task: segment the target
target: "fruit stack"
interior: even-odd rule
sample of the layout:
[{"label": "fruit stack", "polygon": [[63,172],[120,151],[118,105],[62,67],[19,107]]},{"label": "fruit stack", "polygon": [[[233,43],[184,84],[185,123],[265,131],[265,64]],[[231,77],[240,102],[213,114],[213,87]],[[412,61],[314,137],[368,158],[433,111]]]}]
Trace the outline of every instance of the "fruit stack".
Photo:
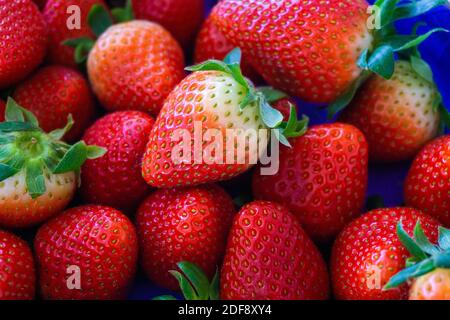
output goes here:
[{"label": "fruit stack", "polygon": [[[450,299],[450,197],[450,135],[446,134],[450,119],[432,72],[417,46],[449,31],[442,26],[423,31],[419,22],[408,35],[398,33],[395,26],[399,20],[418,19],[446,4],[446,0],[377,0],[372,7],[366,0],[219,0],[113,1],[93,0],[0,0],[0,299],[124,299],[136,296],[136,284],[151,283],[174,294],[157,295],[140,292],[140,298],[204,300],[233,299],[316,299]],[[368,187],[372,178],[389,187],[393,180],[380,181],[374,170],[399,167],[398,163],[409,166],[401,201],[389,208]],[[326,112],[327,121],[311,121],[305,114]],[[206,16],[206,5],[215,5]]]}]

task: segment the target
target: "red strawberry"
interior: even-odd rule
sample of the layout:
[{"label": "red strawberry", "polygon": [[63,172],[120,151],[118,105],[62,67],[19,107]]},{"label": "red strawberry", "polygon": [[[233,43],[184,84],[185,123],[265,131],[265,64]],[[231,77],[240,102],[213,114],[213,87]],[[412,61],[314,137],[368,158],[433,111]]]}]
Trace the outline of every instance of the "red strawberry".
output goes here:
[{"label": "red strawberry", "polygon": [[[34,244],[38,265],[40,287],[43,298],[48,299],[114,299],[123,298],[134,276],[136,268],[138,246],[135,228],[129,219],[119,211],[108,207],[91,205],[69,209],[61,215],[53,219],[40,228],[36,236]],[[77,290],[76,275],[79,276],[80,286]]]},{"label": "red strawberry", "polygon": [[439,92],[434,84],[426,80],[415,72],[409,61],[398,61],[392,78],[387,80],[379,76],[374,76],[367,81],[349,106],[342,115],[340,119],[357,127],[364,133],[369,143],[370,159],[374,161],[389,162],[410,159],[429,141],[435,137],[438,131],[440,118],[439,113],[434,107],[434,103],[439,96]]},{"label": "red strawberry", "polygon": [[30,300],[34,298],[35,294],[35,283],[36,279],[34,263],[32,253],[27,243],[13,234],[5,231],[0,230],[0,300]]},{"label": "red strawberry", "polygon": [[72,69],[60,66],[49,66],[41,69],[35,74],[19,85],[16,89],[13,96],[16,101],[22,106],[34,113],[40,122],[42,129],[48,132],[62,127],[66,124],[68,115],[72,115],[74,122],[72,129],[64,136],[65,141],[73,141],[80,137],[91,121],[95,112],[95,102],[88,83],[81,73]]},{"label": "red strawberry", "polygon": [[[93,39],[95,35],[89,28],[87,20],[88,14],[91,8],[94,4],[98,4],[106,6],[103,0],[48,0],[44,10],[43,11],[43,15],[47,23],[50,41],[49,48],[49,61],[55,64],[59,64],[71,67],[76,67],[76,63],[74,59],[74,49],[64,45],[63,42],[70,39],[82,37],[92,38]],[[77,6],[81,15],[79,28],[68,28],[68,23],[72,22],[71,17],[75,13],[71,11],[69,14],[67,9],[71,6]]]},{"label": "red strawberry", "polygon": [[450,174],[449,170],[450,162],[450,135],[446,135],[435,140],[428,144],[419,154],[414,161],[406,179],[404,190],[405,200],[408,205],[417,208],[441,221],[446,227],[450,227]]},{"label": "red strawberry", "polygon": [[63,210],[72,199],[77,185],[77,174],[86,159],[94,159],[103,155],[104,149],[94,146],[88,146],[83,142],[79,142],[72,146],[60,140],[70,127],[70,122],[62,129],[57,129],[47,134],[39,128],[38,120],[31,112],[17,105],[13,99],[8,99],[6,121],[0,123],[1,150],[0,157],[1,172],[0,177],[0,225],[9,228],[29,227],[42,222]]},{"label": "red strawberry", "polygon": [[142,167],[144,179],[151,185],[157,187],[168,187],[194,185],[231,179],[249,169],[266,149],[270,129],[276,129],[282,142],[288,143],[285,136],[297,136],[302,133],[305,123],[294,121],[293,128],[282,128],[283,114],[270,106],[264,92],[257,89],[242,76],[238,67],[240,60],[240,52],[237,48],[225,58],[225,62],[210,60],[189,69],[196,71],[184,79],[171,93],[165,102],[151,133]]},{"label": "red strawberry", "polygon": [[101,146],[109,150],[104,157],[94,160],[87,160],[82,169],[82,185],[81,190],[84,200],[89,203],[97,203],[128,210],[136,207],[149,191],[149,187],[141,176],[141,164],[150,131],[154,123],[153,119],[146,114],[139,111],[122,111],[109,114],[98,120],[87,130],[83,138],[86,143]]},{"label": "red strawberry", "polygon": [[299,108],[295,100],[291,98],[287,97],[288,98],[283,98],[271,103],[272,107],[280,111],[283,116],[283,118],[286,122],[289,119],[291,111],[291,108],[294,107],[297,111]]},{"label": "red strawberry", "polygon": [[438,221],[414,209],[408,208],[390,208],[388,209],[378,209],[365,214],[351,222],[339,235],[333,247],[331,265],[332,279],[335,297],[339,299],[364,300],[407,299],[408,295],[408,286],[404,285],[392,290],[383,290],[384,286],[392,276],[402,269],[408,256],[408,252],[399,239],[396,232],[396,226],[401,221],[406,231],[411,234],[418,220],[426,232],[425,233],[434,243],[437,239]]},{"label": "red strawberry", "polygon": [[241,47],[245,56],[252,65],[270,84],[291,94],[312,102],[328,103],[333,101],[346,90],[355,79],[360,75],[361,71],[357,65],[357,60],[363,51],[372,47],[373,38],[367,27],[368,16],[367,11],[368,3],[364,0],[345,0],[311,1],[295,0],[289,1],[267,0],[225,0],[218,3],[213,13],[214,21],[229,41],[235,46]]},{"label": "red strawberry", "polygon": [[87,66],[89,78],[94,91],[102,104],[108,111],[121,110],[141,110],[157,115],[166,97],[184,76],[184,60],[182,50],[166,29],[154,23],[145,21],[132,21],[115,25],[107,29],[98,39],[89,55]]},{"label": "red strawberry", "polygon": [[261,175],[260,168],[256,170],[253,179],[253,193],[256,199],[276,201],[287,206],[290,211],[295,214],[310,236],[317,240],[328,240],[337,234],[346,224],[360,213],[364,203],[368,177],[368,150],[366,141],[361,132],[352,126],[336,123],[320,125],[310,128],[304,136],[291,140],[292,148],[281,147],[279,158],[279,170],[274,175]]},{"label": "red strawberry", "polygon": [[[215,24],[211,15],[205,20],[205,21],[197,37],[194,58],[195,62],[198,63],[211,59],[223,60],[228,53],[234,49],[234,46],[228,41]],[[243,74],[256,82],[260,81],[258,74],[244,57],[241,64]]]},{"label": "red strawberry", "polygon": [[228,241],[226,254],[221,274],[221,299],[245,300],[249,299],[256,300],[268,299],[275,300],[288,299],[292,300],[317,299],[327,299],[329,294],[327,269],[325,263],[318,250],[303,230],[294,216],[290,214],[286,208],[274,203],[262,201],[257,201],[248,204],[242,208],[234,219]]},{"label": "red strawberry", "polygon": [[169,271],[176,268],[178,262],[187,260],[196,264],[203,269],[208,276],[212,277],[220,263],[224,253],[226,239],[235,210],[231,198],[219,187],[215,185],[204,186],[182,189],[164,189],[156,191],[143,202],[137,214],[137,226],[142,254],[142,261],[144,269],[151,280],[165,288],[177,289],[177,283]]},{"label": "red strawberry", "polygon": [[160,1],[148,0],[133,0],[132,3],[134,12],[137,19],[143,19],[158,23],[171,32],[171,33],[185,48],[193,40],[203,20],[204,10],[204,0],[164,0]]},{"label": "red strawberry", "polygon": [[12,85],[23,79],[37,67],[42,61],[46,52],[48,41],[46,28],[44,20],[36,5],[30,0],[0,0],[0,39],[2,39],[2,43],[0,47],[0,88],[4,88]]}]

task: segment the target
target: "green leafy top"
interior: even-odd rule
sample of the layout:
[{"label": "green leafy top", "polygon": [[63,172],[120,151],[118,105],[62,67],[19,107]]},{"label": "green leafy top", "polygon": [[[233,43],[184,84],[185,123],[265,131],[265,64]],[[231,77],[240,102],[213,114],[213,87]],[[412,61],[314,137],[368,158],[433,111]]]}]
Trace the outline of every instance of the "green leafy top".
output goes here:
[{"label": "green leafy top", "polygon": [[404,283],[410,279],[419,277],[433,271],[438,268],[450,268],[450,230],[439,226],[439,231],[438,244],[433,244],[426,236],[421,226],[419,220],[414,229],[414,238],[411,238],[404,229],[401,222],[397,226],[397,233],[400,240],[410,253],[411,257],[407,259],[405,269],[399,272],[391,278],[384,288],[387,289],[395,288]]},{"label": "green leafy top", "polygon": [[272,107],[270,103],[287,96],[283,93],[270,87],[265,87],[258,89],[247,79],[243,75],[240,68],[241,56],[241,50],[236,48],[227,55],[223,61],[215,60],[208,60],[197,65],[186,68],[186,70],[195,72],[200,71],[220,71],[230,75],[241,85],[246,89],[246,94],[239,107],[242,110],[248,106],[255,103],[257,104],[262,121],[269,129],[275,129],[276,135],[281,143],[287,146],[291,146],[286,138],[296,137],[300,136],[306,131],[308,120],[306,117],[299,121],[295,112],[295,107],[291,106],[291,114],[290,118],[287,122],[283,122],[283,116],[280,111]]},{"label": "green leafy top", "polygon": [[[97,38],[109,28],[114,23],[111,14],[115,21],[119,23],[134,20],[134,17],[132,5],[132,0],[127,0],[126,6],[123,8],[116,8],[112,10],[110,14],[104,6],[100,4],[95,4],[92,6],[87,18],[89,27],[95,36]],[[88,37],[81,37],[77,38],[69,39],[63,41],[63,44],[74,48],[74,59],[77,64],[84,64],[86,61],[90,51],[93,47],[95,43],[95,40]]]},{"label": "green leafy top", "polygon": [[398,35],[394,23],[399,20],[419,16],[439,6],[447,4],[447,0],[415,0],[408,2],[400,0],[377,0],[372,8],[378,8],[373,13],[379,17],[379,27],[373,32],[374,40],[374,44],[372,49],[367,49],[362,52],[358,61],[358,66],[363,70],[360,75],[338,99],[329,105],[328,112],[329,119],[342,110],[351,102],[360,86],[374,73],[386,79],[390,79],[393,75],[395,68],[395,54],[403,52],[415,48],[436,32],[448,31],[441,28],[434,29],[422,35],[417,35],[415,32],[411,35]]},{"label": "green leafy top", "polygon": [[45,174],[51,173],[58,174],[69,172],[74,172],[78,173],[83,163],[88,159],[94,159],[102,156],[107,150],[96,146],[88,146],[82,141],[72,145],[67,144],[61,140],[65,133],[70,130],[73,124],[73,120],[71,115],[69,115],[67,124],[64,128],[55,130],[47,134],[39,127],[39,123],[36,117],[29,111],[18,105],[12,98],[8,98],[5,113],[5,122],[0,122],[0,182],[22,171],[26,173],[26,183],[29,194],[33,198],[37,198],[46,192],[45,179]]},{"label": "green leafy top", "polygon": [[[184,261],[177,264],[177,265],[181,272],[174,270],[169,271],[177,280],[180,286],[181,292],[186,300],[219,300],[219,273],[216,272],[211,282],[208,279],[202,270],[197,265]],[[177,300],[174,296],[167,295],[155,297],[154,300]]]}]

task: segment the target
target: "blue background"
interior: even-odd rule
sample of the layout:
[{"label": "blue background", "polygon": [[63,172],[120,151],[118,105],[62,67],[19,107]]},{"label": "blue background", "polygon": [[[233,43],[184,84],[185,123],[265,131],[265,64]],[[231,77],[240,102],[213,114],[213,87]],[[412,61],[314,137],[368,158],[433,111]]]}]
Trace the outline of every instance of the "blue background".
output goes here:
[{"label": "blue background", "polygon": [[[387,206],[397,206],[402,204],[403,200],[403,192],[402,188],[404,179],[408,170],[410,163],[400,163],[387,166],[375,165],[371,165],[369,173],[369,185],[368,196],[377,194],[382,196]],[[420,48],[423,58],[432,66],[437,84],[444,99],[444,103],[449,109],[450,105],[450,63],[448,55],[450,54],[450,33],[440,33],[433,34]],[[130,293],[129,299],[134,299],[145,300],[150,299],[158,295],[170,293],[169,291],[157,287],[153,285],[140,273]],[[434,10],[425,16],[420,18],[421,21],[425,21],[427,25],[419,29],[419,33],[424,33],[433,28],[442,27],[450,30],[450,9],[442,7]],[[314,124],[326,122],[326,112],[315,106],[300,102],[300,111],[310,117],[312,125]],[[397,26],[401,33],[409,34],[417,19],[410,19],[399,22]],[[216,2],[215,0],[207,0],[207,13]]]}]

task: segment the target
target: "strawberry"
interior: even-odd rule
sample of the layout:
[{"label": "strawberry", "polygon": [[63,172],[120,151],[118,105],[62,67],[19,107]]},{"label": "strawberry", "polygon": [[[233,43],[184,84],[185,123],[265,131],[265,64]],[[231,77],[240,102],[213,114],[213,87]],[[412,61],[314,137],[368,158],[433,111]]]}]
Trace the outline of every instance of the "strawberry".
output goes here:
[{"label": "strawberry", "polygon": [[450,300],[450,230],[440,227],[439,230],[438,243],[436,244],[429,240],[424,232],[420,223],[418,222],[414,230],[414,239],[409,236],[404,229],[402,223],[398,223],[397,230],[398,237],[402,243],[408,250],[411,255],[406,264],[406,268],[399,272],[391,278],[385,288],[388,289],[396,288],[409,280],[414,280],[409,293],[409,300]]},{"label": "strawberry", "polygon": [[[188,76],[171,92],[162,109],[151,132],[142,167],[144,179],[151,185],[157,187],[168,187],[194,185],[231,179],[249,169],[266,148],[269,129],[274,129],[275,134],[283,143],[288,144],[286,137],[300,135],[303,131],[306,121],[297,121],[295,116],[287,123],[282,123],[283,115],[277,110],[271,107],[265,95],[267,88],[263,91],[258,90],[247,80],[243,77],[239,68],[240,50],[236,48],[223,61],[211,60],[187,69],[195,72]],[[250,145],[250,141],[256,142]]]},{"label": "strawberry", "polygon": [[2,39],[2,44],[0,47],[0,88],[4,88],[15,84],[23,79],[37,67],[42,61],[46,53],[48,41],[48,37],[44,20],[36,5],[30,0],[0,0],[0,39]]},{"label": "strawberry", "polygon": [[64,140],[73,141],[81,136],[84,131],[90,123],[95,113],[95,102],[88,83],[81,73],[72,69],[60,66],[49,66],[41,69],[35,74],[19,85],[14,92],[13,97],[19,104],[35,114],[39,121],[43,130],[47,132],[63,127],[67,121],[67,117],[70,113],[74,120],[74,124],[64,137]]},{"label": "strawberry", "polygon": [[284,207],[275,203],[264,201],[255,201],[244,206],[235,217],[230,233],[221,274],[221,298],[227,300],[261,300],[265,299],[284,300],[327,299],[329,294],[327,269],[325,263],[318,250],[303,230],[295,217]]},{"label": "strawberry", "polygon": [[[226,39],[214,22],[211,14],[203,24],[197,37],[196,42],[194,57],[195,62],[198,63],[211,59],[216,59],[221,60],[225,58],[228,53],[234,49],[234,46]],[[243,74],[251,79],[255,82],[260,82],[259,76],[247,60],[243,57],[241,65]]]},{"label": "strawberry", "polygon": [[440,117],[439,112],[434,106],[439,93],[434,83],[427,80],[416,72],[410,62],[404,60],[396,62],[394,75],[389,81],[379,76],[373,76],[365,83],[352,102],[340,117],[343,122],[349,123],[359,128],[365,135],[369,144],[370,159],[377,162],[390,162],[410,159],[428,142],[435,137],[439,129]]},{"label": "strawberry", "polygon": [[[43,298],[48,299],[79,299],[83,300],[92,299],[123,299],[135,274],[138,248],[136,231],[130,220],[121,212],[109,207],[89,205],[70,209],[43,225],[38,231],[34,243],[38,267],[40,287]],[[77,287],[77,277],[79,277],[79,287]]]},{"label": "strawberry", "polygon": [[12,233],[0,230],[0,300],[30,300],[34,298],[35,294],[35,283],[36,279],[34,263],[32,253],[27,243]]},{"label": "strawberry", "polygon": [[424,227],[425,233],[432,241],[436,241],[439,223],[434,218],[430,217],[415,209],[409,208],[386,208],[374,210],[352,221],[338,236],[333,247],[331,261],[331,269],[334,294],[337,299],[354,300],[369,300],[406,299],[408,295],[408,286],[405,285],[392,290],[382,290],[392,276],[403,268],[408,257],[407,250],[400,241],[396,233],[396,226],[401,221],[406,231],[411,235],[417,220]]},{"label": "strawberry", "polygon": [[410,290],[409,297],[410,300],[450,300],[450,269],[439,268],[431,272],[418,278],[413,284]]},{"label": "strawberry", "polygon": [[6,107],[5,122],[0,122],[0,194],[0,225],[9,228],[27,227],[40,223],[64,209],[72,199],[77,185],[77,174],[86,159],[93,159],[103,155],[105,150],[95,146],[88,146],[83,142],[78,142],[72,146],[60,140],[63,135],[69,130],[73,122],[69,115],[69,122],[64,129],[57,129],[47,134],[39,126],[38,120],[32,113],[16,104],[14,100],[10,98]]},{"label": "strawberry", "polygon": [[292,148],[281,147],[279,157],[279,168],[276,174],[270,175],[262,175],[259,167],[255,172],[253,178],[253,194],[256,199],[275,201],[285,205],[299,220],[309,235],[318,241],[326,241],[332,238],[350,221],[360,213],[364,204],[368,178],[368,149],[366,140],[360,131],[353,126],[336,123],[315,126],[310,128],[305,135],[291,140]]},{"label": "strawberry", "polygon": [[141,165],[149,134],[154,122],[153,118],[139,111],[121,111],[109,114],[98,120],[86,131],[83,139],[86,143],[101,146],[108,150],[107,154],[101,158],[93,160],[89,160],[83,165],[81,177],[82,184],[81,192],[86,202],[106,205],[125,210],[133,209],[141,202],[150,189],[141,175]]},{"label": "strawberry", "polygon": [[143,202],[138,211],[136,220],[140,244],[143,268],[150,279],[161,286],[172,289],[177,289],[176,281],[168,271],[176,268],[177,263],[187,260],[196,264],[205,271],[207,276],[212,276],[219,265],[224,254],[226,239],[235,210],[232,200],[221,188],[215,185],[177,189],[165,189],[159,190],[152,194]]},{"label": "strawberry", "polygon": [[[69,39],[81,37],[94,39],[95,35],[88,26],[88,14],[91,8],[95,4],[102,5],[107,8],[103,0],[48,0],[43,13],[45,19],[48,27],[49,35],[49,46],[48,59],[50,63],[62,65],[70,67],[76,67],[77,65],[74,59],[74,49],[64,45],[63,42]],[[71,17],[77,12],[69,10],[71,6],[77,6],[81,15],[79,27],[68,27],[68,23],[73,23],[76,21]]]},{"label": "strawberry", "polygon": [[122,110],[140,110],[157,115],[162,106],[165,99],[170,92],[184,77],[184,60],[182,50],[166,29],[154,23],[139,20],[115,25],[106,30],[97,41],[89,55],[87,65],[89,78],[95,93],[104,107],[109,111]]},{"label": "strawberry", "polygon": [[352,0],[348,1],[333,0],[321,2],[296,0],[287,2],[274,0],[267,1],[257,0],[242,1],[238,0],[226,0],[219,2],[213,13],[214,20],[229,41],[236,46],[240,46],[244,54],[258,72],[272,85],[290,94],[312,102],[327,103],[333,101],[351,85],[361,72],[357,64],[358,58],[363,51],[373,46],[373,37],[367,26],[367,2],[363,0]]},{"label": "strawberry", "polygon": [[378,0],[376,9],[369,8],[366,0],[342,0],[312,1],[294,0],[290,1],[268,0],[224,0],[219,2],[213,11],[214,21],[225,36],[233,45],[241,47],[246,57],[267,82],[293,96],[297,96],[310,102],[323,103],[333,102],[334,108],[340,108],[349,102],[357,89],[370,73],[374,72],[388,79],[392,76],[394,60],[394,52],[405,50],[422,41],[424,37],[403,37],[399,39],[395,33],[394,22],[401,19],[418,16],[443,3],[442,1],[435,1],[426,5],[406,4],[398,0]]},{"label": "strawberry", "polygon": [[165,0],[161,1],[147,0],[133,0],[132,2],[134,13],[137,19],[148,20],[159,24],[166,28],[185,48],[191,43],[200,27],[203,20],[204,8],[204,0]]},{"label": "strawberry", "polygon": [[450,162],[450,135],[446,135],[435,140],[428,144],[418,155],[411,166],[404,185],[404,197],[407,205],[417,208],[441,221],[445,226],[450,227],[450,174],[448,169]]}]

